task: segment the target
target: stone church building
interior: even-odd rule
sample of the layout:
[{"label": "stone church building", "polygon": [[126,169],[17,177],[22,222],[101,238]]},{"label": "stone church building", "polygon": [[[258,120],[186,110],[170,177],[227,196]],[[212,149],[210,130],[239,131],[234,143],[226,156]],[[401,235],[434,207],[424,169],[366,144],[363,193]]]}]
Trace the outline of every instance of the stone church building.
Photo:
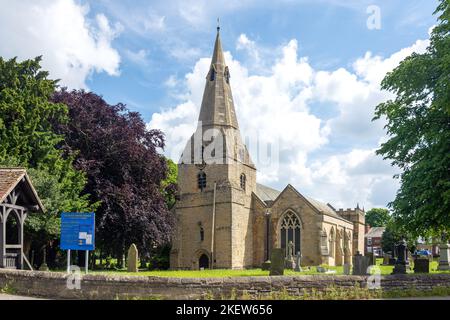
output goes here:
[{"label": "stone church building", "polygon": [[365,213],[360,209],[336,210],[330,205],[305,196],[289,184],[281,192],[257,183],[256,178],[256,168],[241,137],[230,85],[230,72],[225,62],[218,28],[212,60],[205,87],[197,128],[185,148],[178,165],[178,174],[179,193],[175,209],[177,224],[173,239],[170,261],[171,269],[223,268],[234,269],[261,267],[262,263],[270,259],[272,248],[284,248],[286,252],[289,245],[294,248],[294,253],[302,255],[302,265],[316,265],[325,264],[333,266],[352,262],[351,258],[357,251],[364,252]]}]

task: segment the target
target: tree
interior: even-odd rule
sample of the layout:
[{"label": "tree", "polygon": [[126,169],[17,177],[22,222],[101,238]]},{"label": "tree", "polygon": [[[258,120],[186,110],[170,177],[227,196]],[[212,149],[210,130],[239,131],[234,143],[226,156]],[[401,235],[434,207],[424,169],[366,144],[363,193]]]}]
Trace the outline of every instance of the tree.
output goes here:
[{"label": "tree", "polygon": [[387,225],[391,218],[389,211],[389,210],[382,208],[373,208],[366,213],[365,218],[365,222],[372,227],[384,227]]},{"label": "tree", "polygon": [[396,94],[395,99],[377,105],[374,119],[387,118],[386,128],[389,138],[380,148],[377,153],[392,161],[393,165],[398,166],[401,171],[396,177],[400,178],[401,186],[394,201],[390,203],[396,223],[415,236],[431,236],[450,231],[450,71],[450,1],[442,0],[434,14],[439,14],[438,23],[432,32],[429,46],[424,54],[413,54],[400,63],[398,67],[386,76],[382,82],[382,88]]},{"label": "tree", "polygon": [[165,199],[167,205],[169,209],[172,209],[175,204],[176,200],[176,194],[178,189],[177,186],[178,168],[176,164],[170,159],[166,159],[168,171],[166,179],[162,181],[161,186],[161,191]]},{"label": "tree", "polygon": [[57,144],[62,141],[63,137],[54,131],[53,127],[55,123],[62,124],[68,121],[66,105],[49,101],[57,86],[57,81],[48,79],[48,72],[41,70],[40,57],[18,63],[16,59],[5,61],[0,56],[0,166],[19,166],[27,168],[34,185],[46,209],[45,214],[29,215],[25,225],[25,234],[28,247],[32,246],[39,250],[51,240],[58,239],[60,225],[59,218],[61,211],[89,211],[96,208],[89,203],[88,194],[80,195],[84,188],[86,179],[83,173],[74,169],[72,163],[73,157],[63,157],[62,151],[57,148]]},{"label": "tree", "polygon": [[100,201],[101,205],[96,212],[97,240],[104,252],[113,254],[120,259],[132,242],[137,245],[141,254],[148,255],[154,248],[169,243],[174,219],[168,208],[161,189],[169,194],[172,183],[166,183],[169,172],[166,160],[157,150],[164,148],[164,135],[158,130],[148,130],[139,113],[128,111],[123,104],[109,105],[99,95],[82,91],[68,91],[64,89],[55,93],[52,99],[54,103],[62,103],[68,106],[70,121],[66,124],[56,123],[55,129],[66,137],[59,146],[69,155],[75,155],[75,164],[77,168],[86,172],[88,181],[85,192],[91,194],[95,201]]}]

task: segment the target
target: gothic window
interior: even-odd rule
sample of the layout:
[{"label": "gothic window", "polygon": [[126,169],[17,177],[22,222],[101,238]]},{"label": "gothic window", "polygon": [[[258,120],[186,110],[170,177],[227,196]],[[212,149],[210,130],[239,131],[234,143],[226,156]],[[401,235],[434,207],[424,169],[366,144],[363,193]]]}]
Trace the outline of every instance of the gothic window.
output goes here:
[{"label": "gothic window", "polygon": [[246,186],[246,178],[245,174],[241,174],[240,179],[240,184],[241,190],[242,188],[245,192]]},{"label": "gothic window", "polygon": [[292,241],[294,248],[294,255],[301,251],[300,231],[301,225],[300,220],[296,214],[292,211],[288,211],[283,217],[280,227],[280,238],[281,248],[285,249],[285,254],[287,254],[287,250],[288,244]]},{"label": "gothic window", "polygon": [[203,171],[198,174],[198,187],[202,192],[206,187],[206,175]]},{"label": "gothic window", "polygon": [[329,251],[330,257],[334,257],[335,253],[335,239],[334,228],[331,228],[329,240]]},{"label": "gothic window", "polygon": [[210,71],[210,76],[209,74],[210,79],[208,80],[213,81],[215,80],[215,75],[216,73],[213,67]]},{"label": "gothic window", "polygon": [[204,228],[202,227],[200,227],[200,241],[204,241]]}]

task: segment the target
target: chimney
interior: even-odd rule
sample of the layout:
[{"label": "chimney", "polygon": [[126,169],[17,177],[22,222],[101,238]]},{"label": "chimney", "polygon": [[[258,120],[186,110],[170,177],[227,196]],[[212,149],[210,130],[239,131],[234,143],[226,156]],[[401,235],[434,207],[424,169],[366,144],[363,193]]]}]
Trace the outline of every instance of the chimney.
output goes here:
[{"label": "chimney", "polygon": [[371,228],[372,227],[368,224],[366,224],[365,227],[365,233],[367,234]]}]

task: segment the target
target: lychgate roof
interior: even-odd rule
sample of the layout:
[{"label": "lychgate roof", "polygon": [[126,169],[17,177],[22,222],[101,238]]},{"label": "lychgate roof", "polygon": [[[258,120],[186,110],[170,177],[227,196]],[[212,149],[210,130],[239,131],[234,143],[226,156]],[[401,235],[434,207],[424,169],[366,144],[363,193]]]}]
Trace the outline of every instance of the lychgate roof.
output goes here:
[{"label": "lychgate roof", "polygon": [[45,211],[42,203],[38,196],[36,191],[33,186],[24,168],[0,168],[0,204],[4,202],[7,197],[20,183],[24,183],[24,189],[28,197],[33,204],[34,205],[38,206],[41,211]]}]

